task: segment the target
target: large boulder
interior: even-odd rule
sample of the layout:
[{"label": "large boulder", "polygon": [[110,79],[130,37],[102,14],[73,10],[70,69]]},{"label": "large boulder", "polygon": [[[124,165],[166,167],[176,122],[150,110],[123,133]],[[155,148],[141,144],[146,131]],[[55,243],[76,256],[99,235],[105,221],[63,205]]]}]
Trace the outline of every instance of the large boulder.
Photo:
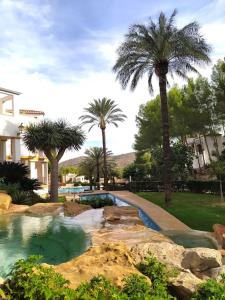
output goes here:
[{"label": "large boulder", "polygon": [[0,210],[8,210],[12,201],[12,200],[11,196],[5,193],[1,192],[0,193]]},{"label": "large boulder", "polygon": [[142,225],[143,225],[143,223],[140,218],[138,213],[138,209],[134,207],[128,206],[123,206],[119,207],[115,206],[106,206],[108,207],[104,207],[103,218],[104,216],[105,222],[104,226],[106,227],[114,225],[130,225],[132,226],[137,224]]},{"label": "large boulder", "polygon": [[55,215],[62,211],[63,207],[63,203],[38,203],[31,206],[30,207],[27,211],[27,213],[30,213],[36,215]]},{"label": "large boulder", "polygon": [[130,251],[132,257],[136,263],[138,263],[145,259],[147,256],[152,255],[158,259],[161,262],[172,268],[177,268],[181,270],[183,269],[181,265],[184,258],[185,248],[176,244],[167,241],[163,241],[161,242],[157,242],[139,243],[132,247]]},{"label": "large boulder", "polygon": [[92,234],[92,241],[93,245],[100,245],[106,242],[113,243],[120,241],[124,242],[128,248],[129,249],[137,244],[142,243],[154,242],[158,242],[158,243],[166,241],[166,242],[173,243],[171,240],[162,234],[158,232],[141,225],[137,225],[133,226],[124,226],[105,228],[95,231]]},{"label": "large boulder", "polygon": [[[75,288],[83,282],[88,281],[93,277],[99,274],[101,274],[118,286],[122,286],[123,282],[122,281],[124,277],[132,273],[143,275],[135,268],[133,259],[130,256],[127,247],[122,243],[112,243],[110,244],[103,244],[100,246],[93,247],[80,256],[66,263],[61,264],[53,267],[55,270],[63,275],[67,279],[71,282],[70,287]],[[151,281],[148,279],[149,283]]]},{"label": "large boulder", "polygon": [[198,278],[193,274],[189,271],[188,270],[184,271],[181,271],[177,277],[172,278],[170,282],[172,290],[174,291],[178,299],[186,300],[190,299],[192,295],[196,290],[199,284],[201,284],[203,281]]},{"label": "large boulder", "polygon": [[224,250],[225,248],[225,226],[221,224],[214,224],[213,227],[214,233],[217,240],[220,245]]},{"label": "large boulder", "polygon": [[189,249],[186,249],[184,254],[184,258],[182,262],[182,267],[186,269],[190,269],[192,272],[197,274],[205,271],[209,269],[216,268],[222,266],[222,256],[220,251],[212,249],[204,248],[193,248]]}]

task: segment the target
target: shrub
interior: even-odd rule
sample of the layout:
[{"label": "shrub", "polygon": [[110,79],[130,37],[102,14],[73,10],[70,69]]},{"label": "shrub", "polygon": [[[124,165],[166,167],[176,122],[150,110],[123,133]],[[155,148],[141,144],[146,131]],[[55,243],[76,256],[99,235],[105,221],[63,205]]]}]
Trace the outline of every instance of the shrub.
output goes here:
[{"label": "shrub", "polygon": [[165,265],[160,262],[154,257],[150,255],[146,259],[146,260],[138,264],[137,267],[141,273],[150,278],[152,283],[153,292],[152,293],[153,295],[161,297],[164,299],[174,299],[169,293],[168,289],[169,287],[169,278],[172,277],[176,276],[176,270],[174,270],[170,272],[168,271]]},{"label": "shrub", "polygon": [[95,196],[97,197],[93,197],[89,199],[86,199],[82,200],[82,199],[77,201],[77,203],[89,205],[93,208],[95,209],[97,208],[101,208],[105,206],[113,206],[114,204],[113,200],[112,199],[108,197],[104,198],[99,197]]},{"label": "shrub", "polygon": [[150,284],[149,284],[144,276],[141,276],[137,274],[132,274],[123,279],[124,285],[122,291],[122,292],[128,296],[128,299],[139,300],[145,299],[148,297],[152,296],[152,288]]},{"label": "shrub", "polygon": [[75,299],[75,291],[68,288],[68,281],[64,279],[61,275],[57,273],[50,267],[45,267],[37,263],[41,257],[35,256],[31,256],[26,260],[22,259],[16,262],[13,267],[9,275],[9,279],[3,284],[2,290],[5,295],[7,300],[15,300],[13,299],[21,300],[28,299],[32,300],[63,299]]},{"label": "shrub", "polygon": [[207,299],[214,300],[225,300],[225,274],[223,274],[221,280],[219,282],[213,279],[210,279],[205,282],[206,283],[201,284],[196,292],[193,296],[192,299],[195,300],[209,300]]},{"label": "shrub", "polygon": [[47,202],[39,196],[39,195],[32,191],[25,191],[21,190],[19,184],[0,184],[0,190],[3,190],[9,194],[12,198],[12,203],[17,204],[18,204],[32,205],[36,203]]},{"label": "shrub", "polygon": [[96,299],[103,300],[119,300],[128,299],[124,297],[123,297],[118,288],[117,288],[110,283],[104,276],[100,275],[93,277],[90,282],[81,284],[76,291],[78,293],[79,297],[78,299],[92,300]]},{"label": "shrub", "polygon": [[36,190],[40,188],[40,184],[37,179],[30,179],[29,176],[29,167],[21,163],[9,162],[5,161],[5,162],[0,163],[0,178],[2,178],[5,184],[19,184],[20,189],[25,191],[32,190]]}]

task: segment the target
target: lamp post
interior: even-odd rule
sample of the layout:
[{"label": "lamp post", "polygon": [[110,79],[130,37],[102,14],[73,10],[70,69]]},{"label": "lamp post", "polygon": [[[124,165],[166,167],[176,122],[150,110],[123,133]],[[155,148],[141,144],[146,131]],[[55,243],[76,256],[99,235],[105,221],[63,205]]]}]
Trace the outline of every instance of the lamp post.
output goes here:
[{"label": "lamp post", "polygon": [[18,137],[23,133],[24,127],[23,123],[22,123],[18,126],[19,132],[17,134]]}]

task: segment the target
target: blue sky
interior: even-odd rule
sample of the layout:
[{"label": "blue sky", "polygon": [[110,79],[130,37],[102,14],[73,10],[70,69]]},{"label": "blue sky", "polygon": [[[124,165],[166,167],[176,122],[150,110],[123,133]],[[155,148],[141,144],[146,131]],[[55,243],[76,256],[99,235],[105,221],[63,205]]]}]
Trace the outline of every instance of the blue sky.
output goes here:
[{"label": "blue sky", "polygon": [[[213,45],[212,62],[225,55],[225,0],[199,1],[132,0],[48,0],[0,0],[0,19],[1,33],[0,46],[1,50],[0,61],[0,67],[2,71],[0,77],[0,86],[16,89],[23,93],[19,100],[24,108],[43,109],[49,118],[67,117],[71,122],[76,123],[85,106],[93,99],[105,96],[114,99],[128,116],[128,120],[118,129],[110,128],[107,139],[109,147],[115,153],[120,153],[132,150],[133,137],[135,132],[135,118],[139,105],[150,99],[145,82],[141,83],[137,90],[133,94],[129,90],[122,91],[111,70],[116,58],[116,50],[131,24],[147,21],[149,17],[156,18],[161,10],[168,14],[172,12],[174,8],[178,8],[177,24],[181,26],[191,21],[196,20],[200,23],[204,37]],[[88,134],[89,141],[82,150],[100,140],[100,135],[97,129]],[[203,70],[203,75],[209,76],[210,68]],[[75,154],[67,153],[68,157]]]}]

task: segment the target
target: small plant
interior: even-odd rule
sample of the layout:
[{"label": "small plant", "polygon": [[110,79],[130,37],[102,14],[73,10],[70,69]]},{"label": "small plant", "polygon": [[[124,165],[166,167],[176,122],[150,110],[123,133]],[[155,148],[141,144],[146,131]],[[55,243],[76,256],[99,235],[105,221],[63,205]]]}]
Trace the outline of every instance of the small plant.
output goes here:
[{"label": "small plant", "polygon": [[146,260],[138,264],[137,267],[141,273],[150,278],[152,283],[153,292],[152,294],[156,296],[164,297],[164,299],[174,299],[173,297],[168,294],[169,280],[170,277],[175,277],[173,276],[177,275],[177,270],[169,272],[166,267],[165,265],[158,261],[155,257],[150,255],[146,259]]},{"label": "small plant", "polygon": [[55,272],[52,267],[45,267],[37,263],[42,258],[39,256],[31,256],[26,260],[21,259],[17,261],[14,265],[6,281],[2,287],[2,295],[5,295],[7,300],[15,300],[13,299],[22,300],[27,299],[32,300],[69,299],[75,299],[75,291],[68,288],[68,281],[63,278],[62,275]]},{"label": "small plant", "polygon": [[132,274],[123,279],[124,285],[122,291],[122,292],[128,296],[128,299],[132,299],[136,300],[141,299],[139,300],[146,299],[146,297],[150,297],[152,293],[152,288],[150,284],[151,283],[148,283],[145,277],[137,274]]},{"label": "small plant", "polygon": [[222,274],[221,276],[221,280],[219,281],[214,280],[216,279],[210,279],[208,280],[204,283],[200,285],[198,289],[191,299],[194,300],[225,300],[225,274]]},{"label": "small plant", "polygon": [[95,196],[97,197],[90,198],[92,199],[88,199],[82,200],[83,199],[76,201],[80,204],[90,205],[91,207],[95,209],[97,208],[101,208],[105,206],[113,206],[114,204],[113,200],[112,199],[108,197],[104,198],[102,198]]},{"label": "small plant", "polygon": [[126,297],[121,294],[119,289],[112,285],[104,276],[100,275],[93,277],[90,282],[81,284],[76,291],[79,294],[78,299],[93,300],[123,300],[127,299]]}]

